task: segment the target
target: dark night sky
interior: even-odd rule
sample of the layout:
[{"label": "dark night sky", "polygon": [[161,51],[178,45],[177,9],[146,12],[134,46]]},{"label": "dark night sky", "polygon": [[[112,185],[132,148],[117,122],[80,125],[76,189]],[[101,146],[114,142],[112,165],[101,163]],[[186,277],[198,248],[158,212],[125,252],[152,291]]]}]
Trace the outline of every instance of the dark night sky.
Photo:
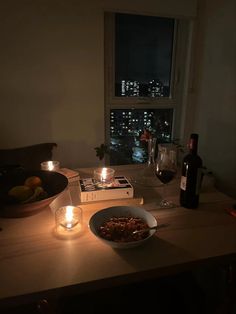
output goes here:
[{"label": "dark night sky", "polygon": [[169,84],[169,77],[171,66],[172,46],[174,27],[174,19],[145,16],[122,14],[116,14],[116,80],[126,79],[137,80],[140,82],[147,82],[154,78],[159,79],[165,84]]}]

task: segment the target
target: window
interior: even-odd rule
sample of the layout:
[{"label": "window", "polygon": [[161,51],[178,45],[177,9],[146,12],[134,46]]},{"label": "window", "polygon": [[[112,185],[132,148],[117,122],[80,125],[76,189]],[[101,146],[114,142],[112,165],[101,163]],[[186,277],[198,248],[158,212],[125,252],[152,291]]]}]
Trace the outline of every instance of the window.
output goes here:
[{"label": "window", "polygon": [[184,48],[184,33],[181,21],[176,19],[152,16],[115,13],[105,13],[105,103],[106,125],[106,142],[110,147],[110,165],[120,164],[141,163],[146,161],[147,154],[139,139],[142,132],[147,129],[157,137],[159,143],[169,142],[178,137],[180,125],[180,119],[182,108],[181,101],[183,77],[180,77],[180,68],[183,68],[183,61],[185,57]]},{"label": "window", "polygon": [[121,14],[115,14],[115,96],[134,97],[170,97],[171,69],[173,45],[174,29],[175,19],[135,15]]},{"label": "window", "polygon": [[148,156],[147,153],[147,146],[145,142],[140,141],[140,135],[144,129],[148,129],[157,139],[158,142],[169,142],[171,139],[173,113],[173,109],[111,109],[110,114],[110,164],[113,165],[137,163],[142,163],[146,161]]}]

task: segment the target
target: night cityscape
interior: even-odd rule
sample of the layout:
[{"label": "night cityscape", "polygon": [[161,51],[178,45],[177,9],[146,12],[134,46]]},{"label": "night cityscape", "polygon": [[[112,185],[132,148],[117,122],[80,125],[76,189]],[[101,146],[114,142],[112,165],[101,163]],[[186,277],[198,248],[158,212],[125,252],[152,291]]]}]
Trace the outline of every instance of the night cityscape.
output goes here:
[{"label": "night cityscape", "polygon": [[115,92],[116,96],[127,97],[168,97],[169,95],[169,86],[164,86],[162,82],[160,80],[156,79],[152,79],[147,83],[142,83],[137,80],[131,81],[133,80],[122,80],[120,83],[116,83],[115,90]]},{"label": "night cityscape", "polygon": [[110,159],[111,165],[138,163],[143,163],[147,161],[147,142],[139,140],[141,135],[145,129],[149,131],[153,137],[156,137],[158,143],[167,143],[171,141],[173,110],[174,109],[114,109],[110,111]]},{"label": "night cityscape", "polygon": [[136,15],[122,14],[116,14],[115,23],[115,80],[114,84],[115,92],[114,96],[120,98],[121,107],[125,106],[126,98],[133,98],[133,109],[110,109],[110,164],[113,165],[139,163],[145,163],[147,160],[147,142],[139,140],[141,135],[145,129],[151,132],[152,136],[157,138],[157,143],[166,143],[171,141],[173,120],[173,109],[150,109],[145,105],[148,109],[143,108],[141,109],[135,107],[135,97],[144,97],[149,104],[151,99],[166,98],[170,97],[172,64],[173,40],[175,23],[173,18],[166,18]]}]

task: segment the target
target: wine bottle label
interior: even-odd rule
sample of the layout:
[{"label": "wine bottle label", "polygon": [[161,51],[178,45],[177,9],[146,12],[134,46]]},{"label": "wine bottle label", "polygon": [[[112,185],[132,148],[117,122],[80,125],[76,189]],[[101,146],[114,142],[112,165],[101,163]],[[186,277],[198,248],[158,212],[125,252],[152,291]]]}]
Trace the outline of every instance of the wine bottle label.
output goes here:
[{"label": "wine bottle label", "polygon": [[197,173],[196,188],[196,192],[195,190],[196,195],[199,195],[201,186],[202,176],[203,172],[202,174],[202,168],[198,168]]},{"label": "wine bottle label", "polygon": [[181,189],[185,191],[186,190],[186,186],[187,180],[186,176],[181,176],[180,187]]}]

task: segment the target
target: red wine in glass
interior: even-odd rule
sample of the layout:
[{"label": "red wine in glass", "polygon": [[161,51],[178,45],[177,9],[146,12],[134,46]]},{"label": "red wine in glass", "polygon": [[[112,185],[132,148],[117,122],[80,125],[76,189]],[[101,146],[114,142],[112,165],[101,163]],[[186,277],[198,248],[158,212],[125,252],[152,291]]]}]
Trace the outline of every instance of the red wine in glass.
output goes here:
[{"label": "red wine in glass", "polygon": [[156,175],[160,181],[164,184],[166,184],[170,182],[175,176],[175,171],[167,170],[158,170],[156,173]]},{"label": "red wine in glass", "polygon": [[[163,184],[163,194],[165,193],[166,189],[166,187],[170,181],[172,181],[175,176],[177,169],[176,151],[173,147],[169,146],[170,147],[165,147],[160,150],[157,157],[155,164],[155,173],[157,177]],[[163,208],[169,208],[174,206],[172,203],[163,197],[163,198],[160,203],[160,207]]]}]

